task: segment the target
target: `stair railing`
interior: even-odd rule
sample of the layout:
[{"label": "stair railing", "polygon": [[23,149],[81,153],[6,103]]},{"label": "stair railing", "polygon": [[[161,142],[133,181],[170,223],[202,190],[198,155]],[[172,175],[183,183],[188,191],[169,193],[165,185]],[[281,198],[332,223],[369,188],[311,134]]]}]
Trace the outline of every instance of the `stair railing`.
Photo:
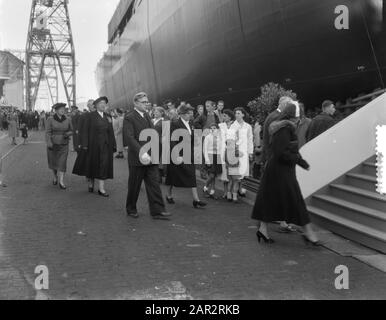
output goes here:
[{"label": "stair railing", "polygon": [[302,192],[304,197],[307,198],[376,154],[376,131],[377,125],[386,125],[386,92],[324,133],[308,143],[300,150],[303,157],[308,161],[311,166],[311,171],[306,171],[298,167],[297,170],[297,175]]}]

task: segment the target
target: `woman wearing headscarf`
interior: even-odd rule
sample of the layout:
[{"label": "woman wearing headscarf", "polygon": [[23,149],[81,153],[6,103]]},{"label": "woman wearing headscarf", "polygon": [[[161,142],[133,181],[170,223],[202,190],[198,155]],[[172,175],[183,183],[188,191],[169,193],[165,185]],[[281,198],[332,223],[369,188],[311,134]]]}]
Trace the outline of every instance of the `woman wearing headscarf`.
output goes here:
[{"label": "woman wearing headscarf", "polygon": [[[169,204],[174,204],[173,193],[173,187],[180,188],[189,188],[192,190],[193,202],[193,208],[202,208],[206,206],[206,203],[201,201],[198,195],[196,177],[196,170],[194,162],[194,132],[191,123],[194,116],[194,109],[186,106],[180,106],[178,110],[180,118],[171,122],[171,158],[170,165],[168,165],[167,172],[166,185],[169,186],[168,195],[166,199]],[[176,145],[181,144],[182,142],[185,150],[190,149],[190,159],[185,163],[187,156],[182,149],[177,155],[174,149]],[[179,138],[179,141],[173,141],[175,137],[175,139]]]},{"label": "woman wearing headscarf", "polygon": [[267,163],[261,182],[260,187],[253,210],[252,219],[257,220],[258,230],[257,235],[259,243],[262,239],[265,243],[275,243],[269,236],[267,228],[267,223],[278,221],[284,221],[304,228],[303,240],[307,243],[317,246],[321,245],[311,227],[309,214],[296,177],[296,164],[307,170],[311,169],[309,165],[302,157],[299,152],[298,142],[296,134],[296,130],[300,115],[300,110],[297,104],[291,103],[282,113],[278,120],[274,121],[269,127],[269,141],[272,153]]},{"label": "woman wearing headscarf", "polygon": [[86,175],[89,180],[89,192],[93,194],[94,190],[95,179],[99,181],[99,185],[98,194],[103,197],[109,197],[109,195],[105,189],[105,180],[113,179],[113,166],[114,154],[117,149],[111,117],[106,113],[108,100],[107,97],[101,97],[94,102],[95,109],[97,110],[93,112],[85,119],[84,128],[84,139],[82,138],[82,147],[87,150],[87,171]]},{"label": "woman wearing headscarf", "polygon": [[62,103],[58,103],[53,106],[55,114],[47,120],[46,133],[48,164],[53,173],[53,185],[59,185],[61,189],[65,190],[66,188],[64,181],[64,176],[67,170],[67,161],[69,150],[69,144],[73,131],[72,125],[70,119],[65,116],[65,112],[66,104]]}]

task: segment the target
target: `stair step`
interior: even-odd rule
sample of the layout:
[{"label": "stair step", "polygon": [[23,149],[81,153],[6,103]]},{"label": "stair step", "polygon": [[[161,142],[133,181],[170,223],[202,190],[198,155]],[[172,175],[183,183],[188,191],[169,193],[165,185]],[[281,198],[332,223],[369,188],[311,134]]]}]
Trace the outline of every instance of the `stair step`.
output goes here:
[{"label": "stair step", "polygon": [[369,191],[376,191],[377,186],[377,180],[376,176],[366,175],[368,174],[356,173],[347,173],[346,176],[347,184],[356,187],[368,190]]},{"label": "stair step", "polygon": [[329,230],[345,237],[349,239],[357,242],[380,251],[386,254],[386,233],[375,229],[358,223],[318,208],[309,205],[308,209],[310,213],[313,217],[314,222],[320,226],[325,227]]},{"label": "stair step", "polygon": [[321,194],[319,195],[314,195],[312,199],[312,205],[316,207],[320,208],[326,211],[331,212],[344,218],[349,219],[353,221],[373,228],[379,230],[386,230],[386,213],[378,210],[373,209],[354,203],[337,198],[330,195],[325,195]]},{"label": "stair step", "polygon": [[347,185],[337,184],[331,184],[330,186],[331,194],[336,197],[345,200],[349,202],[353,202],[357,204],[365,206],[372,209],[379,210],[386,213],[386,196],[381,195],[375,192],[370,191],[355,187]]},{"label": "stair step", "polygon": [[372,175],[372,176],[376,176],[377,172],[377,166],[375,162],[365,162],[362,167],[364,175],[365,174]]}]

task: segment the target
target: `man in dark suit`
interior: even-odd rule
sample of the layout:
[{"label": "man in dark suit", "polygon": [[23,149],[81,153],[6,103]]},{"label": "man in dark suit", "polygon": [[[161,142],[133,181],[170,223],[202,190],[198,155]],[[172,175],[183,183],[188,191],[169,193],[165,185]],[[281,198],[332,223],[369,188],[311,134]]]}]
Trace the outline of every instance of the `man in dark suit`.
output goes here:
[{"label": "man in dark suit", "polygon": [[328,100],[323,102],[322,109],[322,113],[315,117],[311,122],[308,128],[306,135],[307,142],[311,141],[323,133],[328,130],[336,124],[336,120],[333,117],[336,111],[335,106],[333,102]]},{"label": "man in dark suit", "polygon": [[168,220],[171,214],[166,212],[165,206],[159,182],[159,177],[158,166],[152,164],[150,155],[147,153],[140,155],[140,149],[148,142],[139,140],[141,132],[147,129],[154,129],[154,125],[147,112],[147,108],[149,101],[146,93],[137,93],[133,99],[134,105],[134,110],[125,117],[123,128],[123,134],[124,146],[129,148],[130,152],[128,153],[129,173],[128,190],[126,208],[127,214],[133,218],[138,218],[137,203],[142,183],[144,180],[150,209],[150,213],[154,219],[164,220]]}]

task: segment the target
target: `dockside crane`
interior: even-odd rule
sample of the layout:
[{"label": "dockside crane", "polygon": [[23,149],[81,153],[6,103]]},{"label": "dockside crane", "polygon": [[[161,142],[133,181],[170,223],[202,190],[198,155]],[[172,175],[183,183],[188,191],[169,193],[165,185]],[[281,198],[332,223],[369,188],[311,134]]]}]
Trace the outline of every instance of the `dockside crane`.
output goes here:
[{"label": "dockside crane", "polygon": [[59,82],[62,82],[68,106],[76,105],[76,70],[75,51],[71,27],[68,5],[68,0],[32,0],[26,49],[26,95],[27,109],[34,110],[37,101],[39,97],[39,89],[45,81],[52,104],[57,103],[59,96]]}]

